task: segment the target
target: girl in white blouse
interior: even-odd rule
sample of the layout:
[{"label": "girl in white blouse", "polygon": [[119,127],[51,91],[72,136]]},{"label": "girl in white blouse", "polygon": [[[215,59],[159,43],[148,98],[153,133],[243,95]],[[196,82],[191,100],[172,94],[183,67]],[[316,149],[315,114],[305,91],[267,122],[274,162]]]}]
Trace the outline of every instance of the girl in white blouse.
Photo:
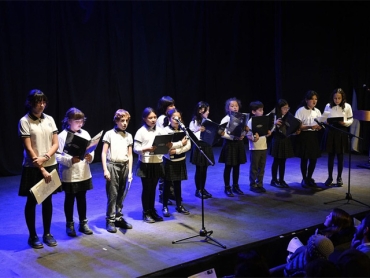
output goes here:
[{"label": "girl in white blouse", "polygon": [[343,117],[343,121],[339,121],[332,124],[334,128],[328,128],[325,135],[326,142],[325,146],[328,153],[328,178],[325,183],[326,186],[333,186],[333,173],[335,154],[337,157],[337,175],[336,186],[342,187],[343,183],[341,175],[343,170],[344,160],[344,154],[348,149],[348,144],[349,140],[346,134],[340,131],[340,130],[348,132],[348,127],[352,124],[353,120],[353,116],[352,109],[350,104],[346,103],[346,97],[344,92],[341,88],[337,88],[332,92],[331,97],[330,103],[327,104],[324,111],[330,113],[328,117]]}]

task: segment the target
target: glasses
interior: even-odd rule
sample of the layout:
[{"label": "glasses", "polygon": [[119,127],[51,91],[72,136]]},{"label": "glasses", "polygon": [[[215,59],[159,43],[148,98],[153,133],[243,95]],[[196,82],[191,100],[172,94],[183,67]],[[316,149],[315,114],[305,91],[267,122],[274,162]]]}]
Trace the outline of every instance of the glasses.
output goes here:
[{"label": "glasses", "polygon": [[73,120],[74,123],[79,124],[83,124],[84,122],[84,120]]},{"label": "glasses", "polygon": [[290,109],[290,107],[282,107],[281,109],[285,111],[289,111]]}]

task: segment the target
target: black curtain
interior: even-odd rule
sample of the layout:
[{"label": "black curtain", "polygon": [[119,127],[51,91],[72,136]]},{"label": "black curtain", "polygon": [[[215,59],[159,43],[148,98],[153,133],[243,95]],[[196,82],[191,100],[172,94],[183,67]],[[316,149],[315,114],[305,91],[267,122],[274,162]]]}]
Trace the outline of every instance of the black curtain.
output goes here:
[{"label": "black curtain", "polygon": [[[25,114],[24,103],[28,91],[34,88],[40,89],[49,97],[50,103],[45,112],[53,116],[59,129],[66,110],[73,106],[82,110],[87,115],[87,122],[84,128],[93,136],[101,130],[112,129],[114,112],[121,107],[128,110],[132,117],[128,130],[133,136],[141,124],[141,112],[146,106],[156,107],[158,99],[164,95],[173,96],[188,125],[195,105],[200,99],[209,102],[211,106],[210,118],[219,122],[225,113],[224,108],[225,100],[235,96],[243,102],[242,112],[249,112],[248,103],[257,99],[265,103],[265,112],[270,111],[278,98],[286,98],[295,110],[307,89],[314,89],[320,94],[319,107],[322,111],[333,88],[341,87],[347,92],[350,103],[354,88],[358,95],[359,109],[370,110],[369,96],[361,85],[369,81],[369,19],[367,13],[370,5],[365,2],[306,2],[192,1],[1,1],[0,6],[0,91],[2,108],[0,114],[3,123],[0,139],[0,176],[20,174],[22,159],[22,145],[17,133],[18,120]],[[100,150],[98,147],[95,162],[100,160]]]}]

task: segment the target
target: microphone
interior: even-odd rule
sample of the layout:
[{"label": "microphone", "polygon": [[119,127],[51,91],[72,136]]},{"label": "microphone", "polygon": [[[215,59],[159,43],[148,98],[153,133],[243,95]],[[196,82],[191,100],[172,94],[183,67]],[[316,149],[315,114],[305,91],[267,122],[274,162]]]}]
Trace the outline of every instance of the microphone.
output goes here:
[{"label": "microphone", "polygon": [[315,122],[324,129],[325,129],[325,125],[321,122],[321,123],[316,119],[314,119]]},{"label": "microphone", "polygon": [[182,130],[186,130],[186,128],[183,123],[182,123],[178,117],[174,117],[174,119],[178,122],[179,126]]}]

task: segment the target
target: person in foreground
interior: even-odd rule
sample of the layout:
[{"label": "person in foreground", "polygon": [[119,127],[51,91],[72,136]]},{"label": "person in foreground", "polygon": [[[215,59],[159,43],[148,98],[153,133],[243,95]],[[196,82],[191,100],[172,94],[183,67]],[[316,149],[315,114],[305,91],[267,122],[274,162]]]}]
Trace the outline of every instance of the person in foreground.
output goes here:
[{"label": "person in foreground", "polygon": [[[27,197],[25,208],[25,217],[29,235],[28,244],[33,248],[38,249],[43,248],[43,244],[39,239],[36,230],[35,217],[36,219],[36,207],[37,201],[30,191],[31,187],[43,179],[48,183],[52,182],[51,171],[57,170],[57,162],[54,154],[58,148],[58,131],[54,119],[43,112],[48,103],[48,99],[44,93],[38,89],[34,89],[29,92],[25,103],[28,113],[21,118],[18,125],[18,132],[24,147],[23,167],[18,195]],[[42,202],[42,213],[44,233],[43,234],[43,242],[47,245],[51,247],[57,246],[57,242],[50,232],[53,208],[52,203],[52,194]],[[55,191],[62,191],[60,187]]]}]

